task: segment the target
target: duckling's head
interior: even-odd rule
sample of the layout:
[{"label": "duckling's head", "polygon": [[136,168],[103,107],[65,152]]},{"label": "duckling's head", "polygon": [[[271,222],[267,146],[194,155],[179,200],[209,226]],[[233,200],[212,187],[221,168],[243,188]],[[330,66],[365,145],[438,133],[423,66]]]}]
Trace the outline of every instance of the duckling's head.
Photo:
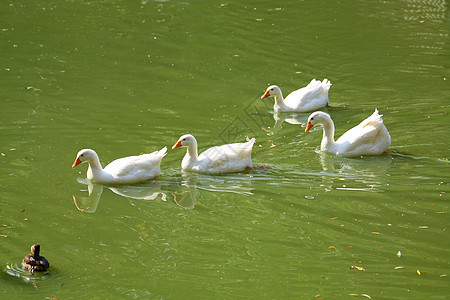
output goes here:
[{"label": "duckling's head", "polygon": [[98,157],[95,151],[91,149],[83,149],[78,152],[77,157],[75,161],[72,166],[72,168],[84,162],[93,160],[96,157]]},{"label": "duckling's head", "polygon": [[331,120],[331,117],[327,113],[320,111],[316,111],[309,116],[307,124],[305,131],[306,132],[308,131],[316,125],[321,124],[323,124],[330,121],[328,120]]},{"label": "duckling's head", "polygon": [[173,149],[181,147],[188,147],[194,145],[196,145],[197,141],[196,141],[195,137],[190,134],[185,134],[179,138],[177,142],[172,148]]},{"label": "duckling's head", "polygon": [[272,85],[267,88],[265,93],[261,97],[261,99],[263,99],[267,97],[279,95],[281,94],[281,90],[278,86],[274,85]]},{"label": "duckling's head", "polygon": [[31,251],[30,253],[35,257],[39,257],[40,255],[40,244],[36,243],[31,246]]}]

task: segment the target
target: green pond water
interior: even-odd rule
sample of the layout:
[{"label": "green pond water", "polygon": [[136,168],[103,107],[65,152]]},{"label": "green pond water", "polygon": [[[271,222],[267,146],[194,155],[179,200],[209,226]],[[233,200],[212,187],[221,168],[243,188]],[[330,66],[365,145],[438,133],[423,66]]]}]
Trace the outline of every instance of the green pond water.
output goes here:
[{"label": "green pond water", "polygon": [[[122,298],[189,299],[450,299],[449,179],[450,31],[449,2],[436,0],[282,1],[146,1],[51,1],[7,0],[0,2],[0,187],[0,299],[99,299]],[[83,148],[96,149],[103,166],[120,157],[155,151],[173,144],[182,134],[191,133],[198,139],[200,152],[213,145],[244,141],[246,137],[257,137],[252,155],[254,165],[266,165],[271,168],[219,176],[199,175],[180,172],[185,149],[169,150],[161,165],[162,175],[155,180],[133,186],[110,187],[87,184],[85,164],[71,168],[77,152]],[[273,98],[259,99],[269,84],[278,84],[285,94],[308,84],[314,78],[331,80],[329,113],[335,122],[337,137],[379,109],[393,140],[388,154],[376,157],[346,158],[320,152],[321,126],[305,133],[306,114],[273,115]],[[52,264],[48,272],[31,275],[21,268],[21,260],[35,241],[41,243],[41,253]]]}]

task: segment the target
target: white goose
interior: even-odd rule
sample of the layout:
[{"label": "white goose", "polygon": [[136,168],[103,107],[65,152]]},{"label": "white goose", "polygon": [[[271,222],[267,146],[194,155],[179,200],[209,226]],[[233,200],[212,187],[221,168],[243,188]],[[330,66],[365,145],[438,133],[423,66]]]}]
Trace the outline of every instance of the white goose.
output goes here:
[{"label": "white goose", "polygon": [[131,156],[117,159],[110,163],[103,169],[100,163],[97,153],[91,149],[84,149],[78,152],[76,160],[73,164],[72,168],[84,162],[89,162],[89,167],[87,171],[87,178],[94,183],[107,184],[129,184],[141,182],[154,178],[160,175],[160,166],[162,159],[167,154],[167,147],[165,147],[159,151],[156,151],[149,154],[144,154],[137,156]]},{"label": "white goose", "polygon": [[382,120],[382,115],[379,115],[378,110],[375,108],[375,112],[369,117],[356,126],[346,132],[336,141],[334,141],[334,137],[335,129],[334,124],[330,116],[326,113],[319,111],[313,113],[309,116],[307,125],[305,132],[309,131],[314,125],[323,124],[323,137],[320,150],[345,156],[379,155],[386,151],[392,141],[389,133]]},{"label": "white goose", "polygon": [[176,144],[171,148],[187,147],[187,151],[182,161],[181,165],[183,170],[207,174],[216,174],[238,172],[252,168],[251,151],[256,138],[253,138],[247,142],[243,143],[239,143],[227,144],[210,148],[198,155],[197,142],[193,135],[187,134],[180,137]]},{"label": "white goose", "polygon": [[284,99],[280,88],[275,85],[269,86],[261,99],[272,96],[275,96],[274,112],[307,112],[316,110],[323,107],[328,106],[328,92],[332,84],[326,78],[322,81],[313,79],[307,86],[292,92]]}]

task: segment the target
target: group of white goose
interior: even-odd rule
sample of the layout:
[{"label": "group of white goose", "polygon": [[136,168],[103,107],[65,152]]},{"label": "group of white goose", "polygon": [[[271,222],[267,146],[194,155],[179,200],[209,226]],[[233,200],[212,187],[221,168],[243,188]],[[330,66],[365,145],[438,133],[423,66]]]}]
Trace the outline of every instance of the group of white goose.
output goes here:
[{"label": "group of white goose", "polygon": [[[323,136],[320,150],[345,156],[380,155],[389,147],[391,140],[389,133],[383,123],[382,117],[376,108],[374,113],[358,125],[345,132],[336,142],[334,139],[335,127],[329,114],[316,110],[323,107],[328,106],[328,94],[331,84],[326,78],[322,81],[313,79],[307,86],[293,92],[284,99],[280,88],[275,85],[269,86],[261,99],[274,96],[275,100],[274,112],[303,112],[316,111],[309,116],[305,132],[317,125],[323,125]],[[142,182],[156,177],[161,174],[160,167],[161,162],[167,151],[167,147],[152,153],[126,157],[115,160],[102,169],[97,153],[91,149],[84,149],[78,152],[73,168],[84,162],[88,162],[87,178],[94,183],[107,184],[129,184]],[[181,166],[183,170],[206,174],[217,174],[237,172],[252,168],[251,152],[255,141],[255,137],[244,143],[236,143],[213,147],[198,155],[197,142],[193,135],[187,134],[180,137],[172,148],[186,147],[187,151],[182,161]]]}]

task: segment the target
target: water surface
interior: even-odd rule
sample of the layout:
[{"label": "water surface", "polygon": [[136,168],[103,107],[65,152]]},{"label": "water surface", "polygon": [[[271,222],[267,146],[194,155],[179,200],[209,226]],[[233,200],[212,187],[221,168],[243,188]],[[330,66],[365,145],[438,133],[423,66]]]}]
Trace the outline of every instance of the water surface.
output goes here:
[{"label": "water surface", "polygon": [[[315,1],[248,2],[162,1],[46,1],[37,3],[25,0],[0,3],[1,30],[0,166],[1,267],[0,294],[5,298],[186,298],[259,298],[340,299],[349,298],[396,299],[448,299],[449,258],[448,210],[449,98],[449,17],[447,1],[365,1],[343,2]],[[158,150],[173,144],[183,133],[195,134],[201,151],[212,145],[244,141],[247,136],[257,138],[252,157],[255,165],[269,165],[270,169],[218,176],[186,174],[179,169],[184,149],[169,151],[162,164],[162,175],[158,179],[134,186],[114,187],[87,184],[85,165],[70,169],[76,154],[82,148],[95,148],[104,166],[119,157]],[[388,154],[377,157],[345,158],[319,152],[321,127],[304,134],[304,124],[309,114],[272,114],[272,99],[259,100],[268,84],[278,84],[285,94],[306,85],[313,77],[332,81],[328,111],[335,123],[337,137],[379,108],[393,141]],[[49,273],[31,276],[20,268],[21,260],[35,241],[41,244],[42,254],[50,260]]]}]

